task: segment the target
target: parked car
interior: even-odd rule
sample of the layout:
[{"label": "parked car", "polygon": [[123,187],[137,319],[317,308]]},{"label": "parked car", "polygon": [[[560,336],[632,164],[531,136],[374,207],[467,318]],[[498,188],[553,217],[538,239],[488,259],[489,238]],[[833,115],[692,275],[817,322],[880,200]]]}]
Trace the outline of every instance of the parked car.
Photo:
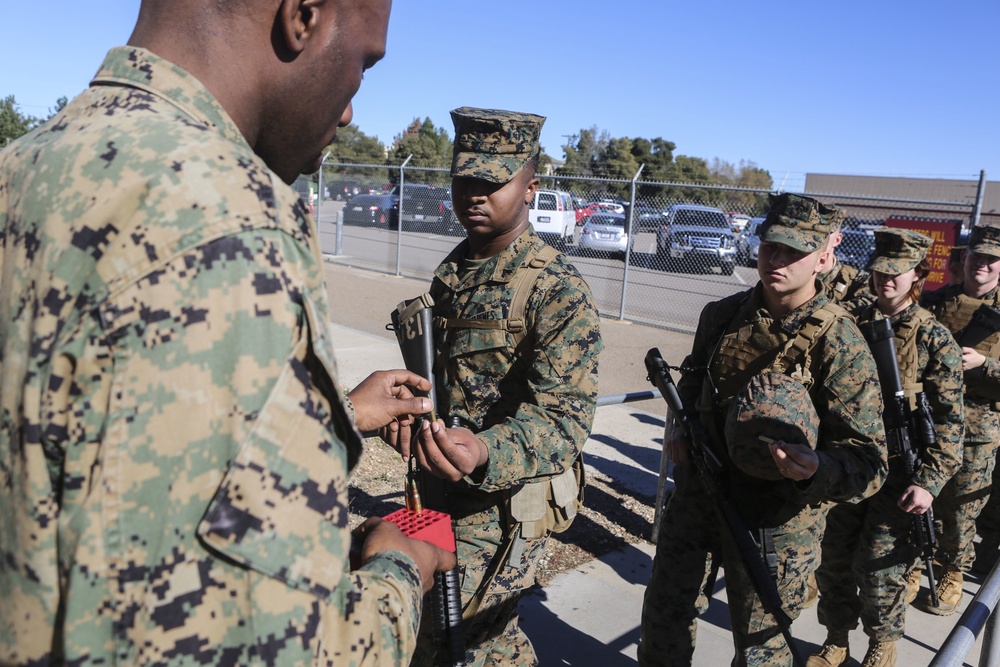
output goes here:
[{"label": "parked car", "polygon": [[538,235],[544,240],[555,247],[563,247],[574,240],[576,221],[575,207],[572,196],[567,192],[552,190],[538,190],[529,208],[529,221]]},{"label": "parked car", "polygon": [[390,229],[398,229],[399,221],[398,199],[395,195],[387,194],[361,194],[353,197],[345,206],[343,210],[343,224],[383,227]]},{"label": "parked car", "polygon": [[[457,224],[452,208],[452,197],[450,188],[421,184],[404,184],[402,191],[401,220],[404,231],[431,231],[438,232],[450,230]],[[400,189],[398,185],[392,189],[391,194],[398,195]]]},{"label": "parked car", "polygon": [[743,231],[751,220],[750,216],[738,212],[732,211],[727,214],[733,231],[739,233]]},{"label": "parked car", "polygon": [[324,188],[326,192],[324,193],[326,198],[338,201],[348,201],[353,197],[365,191],[360,184],[354,181],[344,180],[335,180],[326,184]]},{"label": "parked car", "polygon": [[610,213],[620,215],[625,215],[625,210],[623,205],[607,202],[592,202],[576,208],[576,221],[577,225],[582,225],[587,217],[600,213]]},{"label": "parked car", "polygon": [[633,232],[650,231],[657,231],[667,219],[667,211],[653,207],[637,205],[633,212]]},{"label": "parked car", "polygon": [[705,206],[680,204],[668,207],[666,220],[657,233],[657,251],[669,264],[697,270],[705,270],[711,267],[719,267],[723,275],[733,275],[736,263],[736,242],[727,215],[719,209]]},{"label": "parked car", "polygon": [[835,256],[842,262],[863,270],[875,248],[874,234],[870,231],[852,230],[843,230],[843,238],[841,242],[834,250]]},{"label": "parked car", "polygon": [[737,262],[747,266],[756,266],[758,259],[760,240],[758,233],[759,226],[764,221],[765,217],[757,217],[751,219],[741,233],[737,235],[736,239],[737,251]]},{"label": "parked car", "polygon": [[598,213],[587,218],[582,228],[579,243],[579,249],[585,252],[608,253],[623,257],[628,249],[630,241],[625,228],[626,220],[625,216],[605,213]]}]

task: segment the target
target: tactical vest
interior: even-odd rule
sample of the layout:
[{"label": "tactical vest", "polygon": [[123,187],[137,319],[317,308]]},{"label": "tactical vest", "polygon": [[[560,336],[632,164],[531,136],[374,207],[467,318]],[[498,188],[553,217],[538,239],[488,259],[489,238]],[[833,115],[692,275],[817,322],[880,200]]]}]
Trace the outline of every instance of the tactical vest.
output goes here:
[{"label": "tactical vest", "polygon": [[[988,303],[988,301],[968,296],[962,292],[952,298],[937,304],[936,311],[937,319],[958,338],[960,334],[972,320],[973,315],[982,303]],[[985,383],[977,376],[966,373],[965,395],[993,401],[993,411],[1000,411],[1000,394],[992,385]],[[972,348],[989,358],[1000,359],[1000,332],[996,332]],[[994,298],[992,306],[998,307],[998,299]]]},{"label": "tactical vest", "polygon": [[933,314],[918,305],[906,320],[895,329],[894,342],[899,370],[901,384],[911,410],[917,410],[916,394],[923,392],[923,386],[919,379],[920,372],[917,339],[918,330],[925,323],[934,320]]},{"label": "tactical vest", "polygon": [[[510,563],[516,566],[520,561],[526,540],[543,537],[550,532],[562,532],[569,527],[582,505],[585,480],[582,453],[563,473],[519,486],[510,491],[507,499],[511,528],[515,534],[510,552]],[[539,275],[558,255],[558,251],[544,244],[526,258],[513,285],[513,292],[507,318],[494,320],[434,317],[434,327],[445,332],[462,329],[497,329],[507,331],[513,339],[513,345],[509,350],[514,357],[524,353],[528,340],[527,304]]]}]

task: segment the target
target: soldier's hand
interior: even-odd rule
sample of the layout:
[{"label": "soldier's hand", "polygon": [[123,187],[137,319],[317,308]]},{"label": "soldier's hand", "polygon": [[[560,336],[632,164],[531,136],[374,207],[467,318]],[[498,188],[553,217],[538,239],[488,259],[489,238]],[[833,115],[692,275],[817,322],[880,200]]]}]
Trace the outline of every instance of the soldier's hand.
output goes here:
[{"label": "soldier's hand", "polygon": [[689,449],[682,429],[679,423],[671,415],[667,421],[664,434],[664,438],[669,459],[676,465],[683,465],[690,462]]},{"label": "soldier's hand", "polygon": [[360,431],[374,431],[387,427],[395,421],[400,425],[408,425],[412,423],[412,415],[426,414],[432,407],[431,399],[424,397],[415,397],[410,387],[423,392],[430,391],[431,385],[428,380],[406,370],[375,371],[359,384],[348,396],[354,406],[355,414],[355,424]]},{"label": "soldier's hand", "polygon": [[984,364],[986,359],[984,355],[980,353],[973,348],[963,347],[962,350],[962,365],[963,371],[967,371],[972,370],[981,366]]},{"label": "soldier's hand", "polygon": [[434,584],[433,575],[435,571],[448,571],[456,566],[456,555],[425,541],[406,537],[394,523],[377,518],[370,518],[355,530],[356,537],[363,540],[362,555],[363,563],[382,551],[393,550],[405,553],[416,562],[421,577],[423,592],[428,592]]},{"label": "soldier's hand", "polygon": [[421,467],[437,477],[456,482],[488,462],[488,449],[483,441],[468,429],[462,427],[446,428],[443,421],[439,420],[432,422],[426,420],[421,424],[415,455]]},{"label": "soldier's hand", "polygon": [[779,471],[784,477],[798,481],[811,479],[819,467],[819,458],[815,451],[806,445],[778,441],[769,443],[770,452]]},{"label": "soldier's hand", "polygon": [[915,514],[924,514],[932,505],[934,498],[930,492],[915,484],[911,484],[904,492],[899,499],[897,503],[901,510],[908,513]]}]

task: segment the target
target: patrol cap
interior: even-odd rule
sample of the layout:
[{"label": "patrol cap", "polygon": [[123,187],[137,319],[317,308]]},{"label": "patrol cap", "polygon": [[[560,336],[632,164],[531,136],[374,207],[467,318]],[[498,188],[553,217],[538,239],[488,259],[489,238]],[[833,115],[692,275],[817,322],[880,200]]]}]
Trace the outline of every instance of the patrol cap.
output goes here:
[{"label": "patrol cap", "polygon": [[[815,252],[824,246],[831,230],[831,221],[840,210],[834,206],[826,205],[812,198],[790,193],[784,193],[777,195],[769,195],[770,208],[759,233],[762,242],[779,243],[807,253]],[[843,219],[842,213],[839,222]]]},{"label": "patrol cap", "polygon": [[505,183],[511,180],[531,158],[539,155],[539,135],[545,118],[538,115],[501,110],[461,107],[450,112],[455,128],[454,152],[451,173],[452,177],[470,177],[496,183]]},{"label": "patrol cap", "polygon": [[968,249],[973,252],[1000,257],[1000,227],[992,225],[984,225],[983,224],[972,227],[969,240]]},{"label": "patrol cap", "polygon": [[882,226],[874,231],[875,243],[875,249],[866,269],[870,271],[877,271],[881,273],[894,276],[902,274],[917,266],[926,256],[929,249],[933,243],[933,239],[928,236],[918,232],[906,229]]},{"label": "patrol cap", "polygon": [[814,450],[817,445],[820,420],[806,388],[802,383],[785,374],[766,370],[754,376],[732,400],[724,427],[725,438],[730,458],[737,467],[747,474],[760,479],[777,480],[783,477],[770,452],[769,444],[762,437],[788,443],[805,444]]}]

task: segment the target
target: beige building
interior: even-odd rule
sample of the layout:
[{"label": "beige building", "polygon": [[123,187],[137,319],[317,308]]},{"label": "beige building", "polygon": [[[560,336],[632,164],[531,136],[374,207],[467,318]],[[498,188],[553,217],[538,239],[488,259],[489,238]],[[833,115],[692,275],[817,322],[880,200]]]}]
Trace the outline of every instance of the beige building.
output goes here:
[{"label": "beige building", "polygon": [[[847,208],[849,223],[865,225],[879,224],[889,217],[905,217],[943,221],[960,221],[964,229],[970,226],[979,187],[979,180],[932,179],[893,177],[878,177],[820,174],[806,174],[805,193],[822,200]],[[980,224],[1000,224],[1000,182],[986,181],[980,215]]]}]

